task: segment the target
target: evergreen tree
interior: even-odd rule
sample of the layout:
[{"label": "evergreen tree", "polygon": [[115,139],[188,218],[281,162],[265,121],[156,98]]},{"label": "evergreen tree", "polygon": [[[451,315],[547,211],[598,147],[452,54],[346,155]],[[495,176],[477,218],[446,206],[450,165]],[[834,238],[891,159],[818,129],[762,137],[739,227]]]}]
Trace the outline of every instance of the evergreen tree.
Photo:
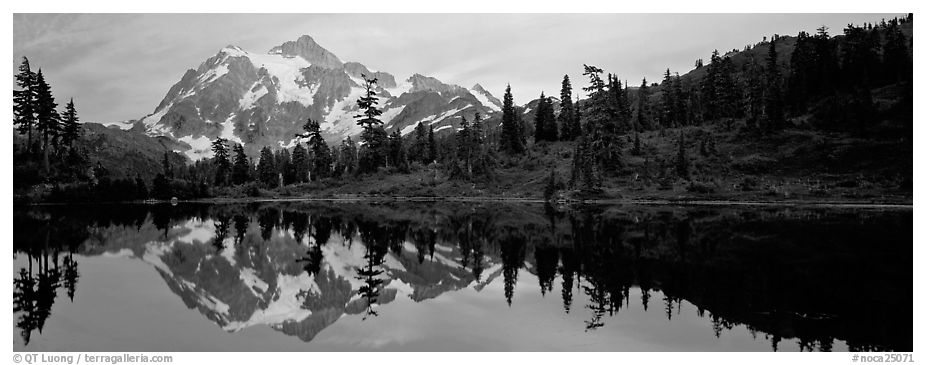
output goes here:
[{"label": "evergreen tree", "polygon": [[429,152],[427,134],[427,130],[423,123],[419,122],[414,129],[414,138],[411,149],[411,154],[415,160],[425,164],[431,159],[427,156]]},{"label": "evergreen tree", "polygon": [[553,106],[552,100],[550,97],[546,97],[544,102],[545,106],[543,113],[541,114],[541,118],[544,120],[543,125],[544,130],[543,132],[544,140],[551,141],[557,141],[559,136],[558,129],[556,123],[556,119]]},{"label": "evergreen tree", "polygon": [[61,138],[64,145],[68,147],[71,147],[74,141],[77,140],[80,134],[81,126],[78,121],[79,119],[74,104],[73,100],[72,98],[66,106],[66,110],[63,117],[62,124]]},{"label": "evergreen tree", "polygon": [[397,128],[389,137],[388,143],[389,155],[389,159],[392,165],[402,172],[408,172],[408,167],[407,154],[400,131]]},{"label": "evergreen tree", "polygon": [[560,128],[560,140],[572,140],[579,134],[573,128],[574,124],[575,114],[572,98],[572,87],[568,75],[564,75],[560,96],[560,112],[557,118]]},{"label": "evergreen tree", "polygon": [[526,150],[523,141],[523,132],[519,115],[514,105],[513,98],[510,85],[508,85],[503,98],[502,119],[501,126],[502,130],[501,143],[501,147],[504,152],[511,154],[521,154]]},{"label": "evergreen tree", "polygon": [[474,115],[473,123],[471,128],[472,132],[471,133],[472,145],[475,147],[481,146],[484,142],[485,136],[484,123],[483,125],[481,113],[477,111]]},{"label": "evergreen tree", "polygon": [[32,134],[33,130],[36,126],[36,118],[35,114],[36,104],[36,74],[31,71],[28,59],[23,56],[23,61],[19,68],[19,72],[16,76],[16,84],[20,90],[14,90],[13,94],[14,112],[14,122],[20,134],[27,134],[30,149],[33,141]]},{"label": "evergreen tree", "polygon": [[[292,163],[292,159],[290,154],[287,149],[283,148],[278,153],[276,160],[276,164],[278,172],[282,175],[283,185],[289,185],[295,182],[296,176],[295,172],[295,168]],[[327,155],[327,147],[325,147],[325,152]]]},{"label": "evergreen tree", "polygon": [[257,165],[259,181],[269,188],[274,188],[278,186],[279,180],[277,169],[275,165],[274,156],[272,151],[269,146],[266,146],[260,150],[260,159]]},{"label": "evergreen tree", "polygon": [[362,171],[374,171],[385,163],[386,159],[386,144],[388,136],[382,126],[382,121],[378,118],[383,112],[377,107],[378,101],[375,90],[376,84],[378,80],[375,78],[367,78],[366,74],[361,74],[364,81],[365,95],[358,99],[358,107],[362,110],[362,114],[356,115],[358,125],[362,126],[364,130],[361,134],[361,137],[365,143],[360,150],[360,166]]},{"label": "evergreen tree", "polygon": [[358,163],[357,158],[358,152],[355,144],[349,136],[341,142],[339,157],[340,159],[338,162],[338,169],[340,174],[350,175],[356,172],[358,168]]},{"label": "evergreen tree", "polygon": [[557,138],[557,130],[554,112],[551,100],[542,93],[539,100],[537,109],[535,112],[535,142],[544,141],[555,141]]},{"label": "evergreen tree", "polygon": [[231,165],[227,148],[227,139],[219,137],[214,141],[212,143],[212,150],[214,153],[213,161],[216,169],[215,172],[215,185],[221,186],[227,185],[229,181],[228,176],[230,172]]},{"label": "evergreen tree", "polygon": [[36,129],[42,136],[42,148],[47,151],[50,142],[57,136],[60,130],[60,117],[56,109],[57,105],[51,91],[50,87],[45,80],[41,68],[36,75],[36,102],[35,106],[36,120]]},{"label": "evergreen tree", "polygon": [[[309,176],[310,180],[317,180],[326,177],[330,175],[330,167],[332,163],[332,159],[329,148],[321,134],[319,122],[309,118],[303,126],[305,133],[296,135],[296,137],[308,139],[309,153],[308,159],[310,167]],[[373,126],[372,130],[381,129],[381,127]]]},{"label": "evergreen tree", "polygon": [[649,87],[645,78],[644,77],[638,90],[637,110],[635,124],[634,122],[636,128],[644,130],[651,130],[655,128],[651,120],[649,102],[650,93],[649,92]]},{"label": "evergreen tree", "polygon": [[766,76],[764,104],[766,129],[777,129],[782,127],[784,122],[783,109],[781,93],[781,75],[778,67],[776,46],[777,36],[769,43],[769,49],[766,62]]},{"label": "evergreen tree", "polygon": [[663,90],[662,95],[662,103],[661,124],[670,127],[678,126],[677,114],[675,108],[675,95],[672,91],[672,78],[668,67],[665,72],[662,87]]},{"label": "evergreen tree", "polygon": [[305,182],[308,180],[309,170],[309,160],[306,149],[302,145],[301,143],[297,143],[293,150],[292,156],[292,160],[295,176],[295,181],[299,183]]},{"label": "evergreen tree", "polygon": [[[250,171],[251,169],[249,161],[246,155],[242,144],[236,144],[234,147],[234,151],[235,155],[232,173],[232,180],[233,184],[238,185],[244,184],[250,181]],[[302,147],[297,145],[297,149]]]}]

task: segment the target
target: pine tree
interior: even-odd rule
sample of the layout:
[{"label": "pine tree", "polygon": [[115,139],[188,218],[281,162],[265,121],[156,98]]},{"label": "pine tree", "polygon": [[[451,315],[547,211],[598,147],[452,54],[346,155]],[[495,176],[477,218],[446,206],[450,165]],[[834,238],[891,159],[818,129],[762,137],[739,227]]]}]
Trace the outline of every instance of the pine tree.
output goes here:
[{"label": "pine tree", "polygon": [[484,123],[483,125],[481,113],[477,111],[474,115],[473,123],[471,128],[472,132],[471,131],[472,145],[475,147],[481,146],[484,142],[485,136]]},{"label": "pine tree", "polygon": [[343,140],[341,144],[339,156],[338,167],[339,173],[349,175],[354,174],[358,168],[358,152],[355,144],[349,136]]},{"label": "pine tree", "polygon": [[365,95],[358,99],[358,107],[362,110],[362,114],[356,115],[357,124],[363,127],[363,131],[361,137],[365,143],[361,148],[360,153],[360,166],[362,171],[374,171],[379,167],[383,165],[386,160],[386,144],[388,136],[382,126],[382,121],[378,118],[383,112],[377,107],[378,101],[375,90],[377,78],[368,78],[365,74],[361,74],[364,81]]},{"label": "pine tree", "polygon": [[640,140],[640,136],[639,132],[636,132],[634,138],[634,142],[633,147],[631,151],[632,154],[636,156],[642,155],[642,149]]},{"label": "pine tree", "polygon": [[36,74],[31,71],[28,59],[23,56],[23,61],[19,68],[19,72],[16,76],[16,83],[20,90],[14,90],[13,94],[14,112],[15,117],[14,122],[20,134],[27,134],[30,149],[33,141],[32,134],[33,130],[36,126],[36,118],[35,114],[36,102]]},{"label": "pine tree", "polygon": [[717,87],[719,83],[720,66],[721,60],[719,51],[715,49],[711,54],[710,61],[705,76],[701,81],[701,92],[704,110],[704,118],[707,120],[712,120],[718,117],[718,111],[720,104]]},{"label": "pine tree", "polygon": [[557,130],[554,112],[551,100],[542,93],[539,100],[537,109],[535,112],[535,142],[544,141],[556,141],[557,137]]},{"label": "pine tree", "polygon": [[781,92],[781,75],[778,67],[776,45],[777,37],[773,37],[772,41],[769,44],[769,49],[766,61],[766,79],[764,96],[764,105],[766,128],[771,129],[777,129],[782,127],[784,122]]},{"label": "pine tree", "polygon": [[[238,185],[244,184],[250,181],[250,171],[251,169],[249,161],[246,155],[242,144],[235,144],[234,149],[235,157],[232,172],[232,180],[233,184]],[[297,144],[297,150],[302,147]]]},{"label": "pine tree", "polygon": [[678,126],[677,116],[674,109],[675,105],[674,94],[671,89],[672,79],[669,69],[667,67],[662,84],[662,97],[661,124],[670,127]]},{"label": "pine tree", "polygon": [[66,110],[63,117],[62,124],[63,124],[61,134],[62,142],[66,147],[71,147],[74,141],[77,140],[80,134],[81,126],[78,121],[79,119],[74,104],[73,100],[72,98],[66,106]]},{"label": "pine tree", "polygon": [[35,106],[36,118],[36,129],[42,136],[42,145],[43,149],[47,150],[50,142],[58,135],[60,128],[60,117],[56,109],[57,105],[51,91],[50,87],[46,82],[41,69],[36,73],[36,102]]},{"label": "pine tree", "polygon": [[546,102],[546,98],[543,92],[542,92],[538,100],[538,104],[534,116],[535,125],[534,126],[534,135],[535,143],[542,141],[546,139],[545,133],[547,129],[544,124],[546,122],[545,118],[544,118],[547,106]]},{"label": "pine tree", "polygon": [[556,123],[556,119],[553,106],[552,100],[550,97],[546,97],[544,102],[546,107],[540,117],[544,120],[543,125],[544,130],[543,133],[544,139],[548,141],[557,141],[559,136],[558,135],[558,129]]},{"label": "pine tree", "polygon": [[519,115],[514,105],[513,98],[510,85],[508,85],[503,98],[502,119],[502,126],[501,147],[504,152],[511,154],[522,154],[525,150],[523,140],[523,132]]},{"label": "pine tree", "polygon": [[644,130],[651,130],[655,127],[651,121],[649,102],[649,87],[645,78],[644,77],[638,90],[637,110],[635,124],[636,128]]},{"label": "pine tree", "polygon": [[560,128],[560,140],[572,140],[577,136],[578,131],[573,130],[575,114],[572,98],[572,87],[568,75],[564,75],[560,96],[560,112],[557,118]]},{"label": "pine tree", "polygon": [[257,165],[259,181],[269,188],[274,188],[278,186],[279,180],[273,153],[269,146],[263,147],[260,152],[260,159]]},{"label": "pine tree", "polygon": [[[295,168],[292,163],[292,159],[288,149],[282,148],[278,153],[276,160],[276,164],[278,172],[282,175],[283,185],[289,185],[295,182],[296,176],[295,172]],[[327,147],[325,147],[325,152],[327,155]]]},{"label": "pine tree", "polygon": [[[330,167],[332,160],[329,147],[322,136],[320,130],[320,126],[318,122],[309,118],[303,126],[304,133],[295,135],[297,138],[308,139],[309,153],[308,159],[310,167],[309,180],[316,180],[326,177],[330,175]],[[375,126],[370,130],[381,130],[381,127]]]},{"label": "pine tree", "polygon": [[309,162],[308,153],[301,143],[297,143],[292,152],[292,160],[295,176],[295,181],[298,183],[302,183],[308,181],[309,169]]},{"label": "pine tree", "polygon": [[214,153],[213,161],[216,168],[215,173],[215,185],[220,186],[228,185],[228,176],[230,172],[231,166],[229,159],[229,154],[227,148],[227,139],[226,139],[220,137],[212,142],[212,150]]}]

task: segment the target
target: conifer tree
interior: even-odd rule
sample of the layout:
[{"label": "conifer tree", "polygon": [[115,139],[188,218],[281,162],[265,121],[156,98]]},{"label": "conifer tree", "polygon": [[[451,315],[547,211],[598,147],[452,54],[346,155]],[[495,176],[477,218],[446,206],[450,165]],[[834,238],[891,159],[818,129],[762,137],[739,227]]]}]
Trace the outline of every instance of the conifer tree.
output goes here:
[{"label": "conifer tree", "polygon": [[637,111],[635,123],[636,128],[644,130],[651,130],[655,128],[651,120],[649,102],[649,87],[645,78],[644,77],[638,90]]},{"label": "conifer tree", "polygon": [[338,161],[339,169],[338,173],[343,174],[350,175],[356,172],[358,168],[358,152],[355,144],[349,136],[341,142],[339,157],[341,159]]},{"label": "conifer tree", "polygon": [[[232,182],[236,185],[246,184],[250,179],[250,165],[242,144],[236,144],[234,147],[234,151],[235,155],[232,172]],[[298,145],[297,143],[297,148],[302,148]]]},{"label": "conifer tree", "polygon": [[57,136],[60,130],[60,117],[56,109],[57,105],[53,96],[50,88],[45,79],[41,69],[36,73],[36,102],[35,106],[36,120],[36,129],[42,136],[42,145],[43,149],[47,150],[50,142]]},{"label": "conifer tree", "polygon": [[378,106],[378,98],[375,91],[377,82],[377,78],[368,78],[365,74],[361,74],[364,81],[365,95],[358,99],[358,107],[362,110],[362,114],[356,115],[357,124],[363,127],[363,131],[361,137],[365,143],[361,148],[360,153],[360,166],[363,171],[374,171],[386,162],[387,148],[387,143],[388,135],[382,126],[383,122],[378,118],[382,113]]},{"label": "conifer tree", "polygon": [[19,72],[16,76],[16,84],[20,89],[13,92],[14,97],[13,101],[14,105],[14,122],[20,134],[27,134],[30,149],[33,141],[32,133],[36,125],[36,118],[35,114],[36,102],[36,74],[31,71],[28,59],[23,56],[23,61],[19,68]]},{"label": "conifer tree", "polygon": [[78,123],[79,119],[74,104],[73,97],[66,106],[66,110],[63,116],[62,123],[61,139],[63,144],[68,147],[71,147],[74,141],[77,140],[80,134],[81,125]]},{"label": "conifer tree", "polygon": [[547,121],[544,119],[546,107],[546,98],[542,92],[538,100],[538,104],[534,116],[534,135],[535,143],[546,139],[545,136],[546,128],[543,124]]},{"label": "conifer tree", "polygon": [[215,172],[215,185],[220,186],[228,185],[228,176],[230,172],[231,165],[227,148],[227,139],[225,139],[220,137],[212,142],[212,150],[214,153],[213,161],[216,169]]},{"label": "conifer tree", "polygon": [[559,136],[558,129],[556,123],[556,119],[553,106],[552,99],[549,97],[545,97],[545,108],[541,116],[544,121],[543,125],[544,129],[543,134],[545,140],[550,141],[557,141]]},{"label": "conifer tree", "polygon": [[471,134],[472,144],[474,148],[480,146],[484,143],[485,135],[484,125],[482,121],[481,113],[477,111],[474,115],[474,118],[471,129],[472,130]]},{"label": "conifer tree", "polygon": [[[319,123],[309,117],[303,127],[304,133],[295,135],[299,138],[308,139],[308,148],[309,174],[309,180],[317,180],[329,176],[332,159],[329,148],[321,134]],[[372,130],[382,129],[378,127],[372,127]]]},{"label": "conifer tree", "polygon": [[558,123],[560,127],[560,140],[572,140],[577,136],[578,131],[573,130],[575,114],[572,98],[572,87],[568,75],[564,75],[560,96],[560,112],[557,118]]},{"label": "conifer tree", "polygon": [[260,150],[260,159],[257,165],[259,181],[269,188],[274,188],[278,186],[279,180],[274,156],[272,151],[269,146],[266,146]]},{"label": "conifer tree", "polygon": [[513,98],[510,85],[508,85],[503,98],[502,119],[502,126],[501,147],[504,152],[511,154],[520,154],[524,152],[523,133],[520,117],[514,105]]},{"label": "conifer tree", "polygon": [[764,106],[766,127],[769,129],[777,129],[782,127],[784,122],[783,109],[781,93],[781,75],[778,67],[776,45],[777,37],[773,37],[772,41],[769,44],[769,49],[766,61],[766,72]]},{"label": "conifer tree", "polygon": [[668,67],[665,72],[662,84],[662,107],[661,120],[662,124],[668,127],[672,127],[677,126],[677,116],[675,112],[675,101],[674,99],[675,95],[672,91],[672,78]]}]

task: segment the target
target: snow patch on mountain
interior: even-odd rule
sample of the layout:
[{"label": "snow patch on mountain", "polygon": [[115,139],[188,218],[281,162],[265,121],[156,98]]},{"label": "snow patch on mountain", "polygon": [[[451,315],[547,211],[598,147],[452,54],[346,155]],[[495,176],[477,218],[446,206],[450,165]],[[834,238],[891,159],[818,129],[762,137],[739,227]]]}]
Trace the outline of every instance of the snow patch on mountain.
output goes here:
[{"label": "snow patch on mountain", "polygon": [[107,127],[114,128],[118,128],[122,130],[128,130],[134,127],[136,121],[129,120],[124,121],[106,122],[85,122],[88,123],[95,123],[103,125]]},{"label": "snow patch on mountain", "polygon": [[182,152],[193,161],[201,159],[213,157],[214,153],[211,149],[211,140],[205,136],[201,136],[197,138],[193,138],[191,135],[179,138],[178,140],[191,146],[191,149]]},{"label": "snow patch on mountain", "polygon": [[226,121],[222,123],[222,129],[220,137],[232,142],[237,142],[235,143],[243,144],[243,142],[238,136],[233,133],[235,128],[233,120],[232,120],[234,115],[231,115]]},{"label": "snow patch on mountain", "polygon": [[269,93],[268,89],[259,83],[255,83],[255,85],[245,93],[242,97],[239,102],[240,108],[243,110],[247,110],[253,107],[257,100]]},{"label": "snow patch on mountain", "polygon": [[324,121],[320,126],[321,130],[329,133],[345,135],[356,135],[362,130],[361,126],[357,125],[353,118],[354,114],[351,112],[357,101],[365,92],[364,88],[352,87],[348,96],[338,101],[325,110],[326,114]]},{"label": "snow patch on mountain", "polygon": [[469,89],[470,93],[484,106],[494,111],[499,112],[501,111],[501,108],[489,100],[488,96],[481,91],[482,90],[473,89]]},{"label": "snow patch on mountain", "polygon": [[298,102],[304,106],[312,106],[314,94],[305,84],[302,69],[309,67],[310,63],[301,57],[297,56],[288,57],[281,54],[264,54],[248,52],[236,47],[227,47],[221,51],[233,57],[246,57],[258,69],[263,68],[272,76],[271,80],[277,91],[276,103]]},{"label": "snow patch on mountain", "polygon": [[380,119],[384,124],[388,124],[399,114],[404,110],[405,106],[406,105],[402,105],[397,107],[391,107],[387,109],[380,115]]}]

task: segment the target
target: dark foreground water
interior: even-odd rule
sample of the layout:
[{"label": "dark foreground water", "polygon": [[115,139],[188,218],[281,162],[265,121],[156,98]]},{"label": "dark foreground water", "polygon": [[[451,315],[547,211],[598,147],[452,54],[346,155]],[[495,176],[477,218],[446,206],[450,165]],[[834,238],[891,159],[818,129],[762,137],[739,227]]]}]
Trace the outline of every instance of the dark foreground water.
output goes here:
[{"label": "dark foreground water", "polygon": [[14,349],[20,351],[360,351],[364,350],[459,351],[487,350],[646,351],[912,351],[912,210],[739,207],[600,206],[559,210],[541,205],[477,203],[404,203],[400,204],[280,202],[246,204],[123,205],[14,208]]}]

